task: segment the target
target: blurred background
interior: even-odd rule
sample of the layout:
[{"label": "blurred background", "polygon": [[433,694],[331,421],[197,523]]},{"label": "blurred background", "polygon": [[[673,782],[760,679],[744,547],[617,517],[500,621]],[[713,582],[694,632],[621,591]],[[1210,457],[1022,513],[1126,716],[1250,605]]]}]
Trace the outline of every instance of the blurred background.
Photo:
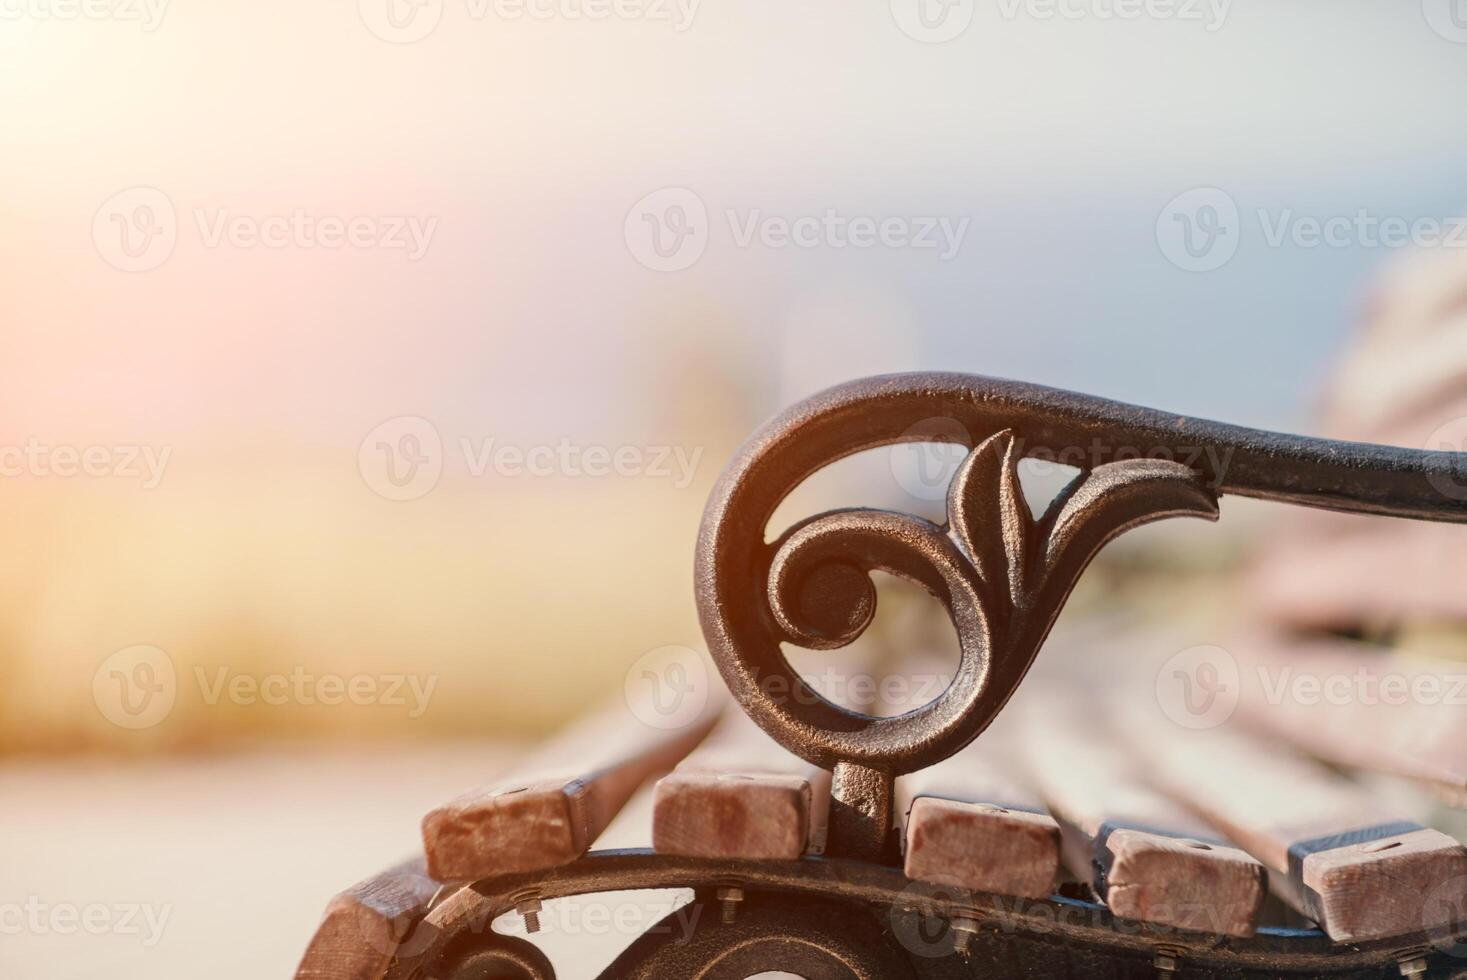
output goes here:
[{"label": "blurred background", "polygon": [[[1467,13],[1448,3],[1181,1],[1137,15],[1123,4],[904,0],[872,5],[671,0],[334,0],[310,4],[224,0],[7,0],[0,9],[0,541],[0,901],[146,903],[174,910],[161,939],[32,931],[0,935],[0,964],[58,978],[183,975],[240,928],[253,940],[220,978],[288,972],[328,894],[414,846],[417,815],[624,684],[629,666],[650,649],[701,645],[691,598],[691,552],[703,501],[722,464],[754,426],[791,401],[860,374],[935,368],[1007,376],[1259,427],[1320,432],[1326,380],[1396,278],[1455,263],[1467,135],[1449,108],[1467,83]],[[932,513],[942,452],[870,453],[823,474],[789,503],[790,515],[855,502]],[[1117,546],[1086,582],[1102,594],[1107,574],[1225,562],[1247,534],[1168,525]]]}]

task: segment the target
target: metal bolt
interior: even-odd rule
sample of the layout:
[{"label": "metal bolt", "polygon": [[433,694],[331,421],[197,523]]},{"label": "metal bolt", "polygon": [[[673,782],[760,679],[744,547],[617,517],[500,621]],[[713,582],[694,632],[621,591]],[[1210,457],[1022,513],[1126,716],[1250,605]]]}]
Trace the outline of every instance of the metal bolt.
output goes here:
[{"label": "metal bolt", "polygon": [[1418,951],[1409,951],[1398,955],[1398,963],[1401,976],[1407,980],[1415,980],[1425,976],[1427,969],[1427,963],[1425,957]]},{"label": "metal bolt", "polygon": [[717,897],[721,904],[721,919],[724,924],[731,924],[735,921],[738,905],[745,898],[742,888],[735,886],[730,886],[717,889]]},{"label": "metal bolt", "polygon": [[1157,972],[1157,980],[1170,980],[1174,977],[1179,965],[1179,961],[1181,954],[1181,950],[1171,947],[1158,947],[1154,953],[1153,964]]},{"label": "metal bolt", "polygon": [[543,905],[538,897],[528,897],[519,901],[516,905],[516,911],[522,916],[527,933],[537,933],[541,927],[539,915]]},{"label": "metal bolt", "polygon": [[954,949],[961,955],[966,956],[970,951],[972,940],[978,931],[979,925],[975,919],[967,917],[956,917],[951,920],[950,924],[954,932]]}]

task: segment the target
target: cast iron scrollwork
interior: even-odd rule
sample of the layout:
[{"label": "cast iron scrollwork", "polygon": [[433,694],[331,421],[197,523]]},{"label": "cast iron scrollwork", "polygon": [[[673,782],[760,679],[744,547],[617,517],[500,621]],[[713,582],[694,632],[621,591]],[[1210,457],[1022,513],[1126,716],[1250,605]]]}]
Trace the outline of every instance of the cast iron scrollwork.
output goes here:
[{"label": "cast iron scrollwork", "polygon": [[[1105,543],[1132,527],[1172,516],[1218,517],[1217,496],[1229,492],[1340,510],[1457,521],[1467,520],[1467,500],[1440,490],[1453,484],[1460,456],[1301,438],[1207,422],[1031,385],[955,374],[918,374],[872,378],[833,388],[792,408],[756,433],[725,470],[705,512],[696,561],[697,594],[704,634],[728,686],[751,717],[788,750],[834,772],[829,854],[880,861],[889,859],[893,777],[931,765],[962,748],[986,728],[1020,684],[1082,571]],[[858,637],[875,615],[874,571],[890,572],[919,584],[945,604],[962,651],[955,679],[933,702],[895,718],[853,713],[820,697],[789,665],[780,643],[816,649],[837,649]],[[843,457],[877,446],[924,440],[922,422],[951,419],[969,433],[972,447],[948,487],[946,524],[879,510],[840,510],[814,516],[767,542],[766,525],[779,502],[810,474]],[[1030,513],[1020,489],[1016,466],[1026,454],[1080,462],[1080,473],[1039,520]]]},{"label": "cast iron scrollwork", "polygon": [[[693,888],[702,912],[719,884],[736,879],[749,895],[736,923],[704,921],[685,944],[655,931],[634,943],[602,977],[684,975],[717,978],[784,966],[808,976],[969,976],[984,967],[952,958],[899,957],[897,945],[870,917],[870,910],[916,910],[946,919],[972,915],[972,902],[913,893],[889,849],[893,777],[938,762],[981,734],[1021,682],[1081,572],[1103,544],[1129,528],[1168,516],[1218,517],[1218,497],[1238,494],[1342,511],[1467,523],[1467,454],[1324,441],[1228,426],[1026,384],[953,374],[919,374],[866,379],[829,390],[790,409],[757,432],[727,467],[710,499],[699,536],[695,574],[703,632],[728,686],[748,714],[788,750],[835,773],[827,859],[786,862],[712,861],[641,852],[596,852],[560,869],[495,876],[459,890],[433,909],[392,963],[391,980],[477,980],[481,977],[554,978],[549,962],[529,943],[493,932],[492,923],[530,889],[543,898],[642,888]],[[852,642],[874,618],[876,593],[868,575],[879,570],[907,577],[939,597],[954,624],[962,655],[956,679],[934,702],[898,717],[878,718],[848,711],[821,698],[790,666],[780,644],[830,650]],[[933,419],[960,426],[970,449],[947,489],[946,522],[874,510],[841,510],[811,517],[769,540],[766,529],[778,503],[809,475],[846,455],[893,443],[927,441]],[[1076,903],[1056,899],[1020,909],[997,903],[983,912],[989,954],[1030,969],[1076,970],[1079,955],[1112,972],[1150,954],[1156,937],[1113,926],[1102,907],[1088,907],[1095,923],[1065,924]],[[1336,946],[1321,934],[1272,936],[1261,933],[1244,943],[1180,937],[1199,976],[1311,975],[1357,968],[1363,976],[1395,971],[1400,936],[1368,948]],[[1025,504],[1016,469],[1025,455],[1078,463],[1080,474],[1037,520]],[[1075,944],[1051,940],[1056,927]]]}]

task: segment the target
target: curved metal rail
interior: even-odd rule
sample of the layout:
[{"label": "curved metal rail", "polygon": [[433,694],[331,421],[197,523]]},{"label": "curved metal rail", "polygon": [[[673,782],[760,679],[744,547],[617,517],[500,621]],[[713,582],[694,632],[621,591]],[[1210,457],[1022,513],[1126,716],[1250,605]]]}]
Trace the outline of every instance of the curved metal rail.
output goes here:
[{"label": "curved metal rail", "polygon": [[[1354,978],[1400,976],[1397,965],[1407,955],[1441,967],[1462,963],[1452,955],[1460,949],[1456,935],[1420,934],[1367,944],[1338,947],[1317,931],[1264,929],[1248,940],[1181,931],[1116,918],[1098,904],[1059,898],[1031,901],[914,882],[893,868],[852,861],[813,858],[784,862],[737,862],[669,856],[642,850],[597,851],[551,872],[508,875],[480,881],[455,893],[432,911],[403,944],[387,980],[463,980],[496,974],[482,971],[491,956],[502,975],[534,980],[555,980],[548,963],[509,967],[527,960],[517,940],[493,932],[492,921],[523,903],[528,894],[541,901],[600,892],[688,887],[705,907],[696,917],[697,937],[684,943],[681,930],[652,930],[600,976],[600,980],[656,975],[645,964],[662,962],[668,945],[681,945],[693,963],[727,944],[720,934],[748,914],[747,930],[730,930],[747,946],[766,938],[781,941],[768,953],[782,957],[802,937],[839,957],[854,947],[869,961],[898,955],[913,977],[1011,976],[1004,965],[1103,968],[1111,975],[1155,978],[1158,955],[1180,961],[1188,977],[1245,980],[1292,976]],[[733,922],[725,923],[719,913],[718,891],[737,886],[743,895]],[[751,960],[737,964],[749,973],[787,968],[790,961]],[[753,909],[777,908],[777,915],[760,916]],[[859,960],[852,971],[834,976],[861,976]],[[960,941],[967,955],[951,955]],[[845,933],[859,923],[858,936]]]}]

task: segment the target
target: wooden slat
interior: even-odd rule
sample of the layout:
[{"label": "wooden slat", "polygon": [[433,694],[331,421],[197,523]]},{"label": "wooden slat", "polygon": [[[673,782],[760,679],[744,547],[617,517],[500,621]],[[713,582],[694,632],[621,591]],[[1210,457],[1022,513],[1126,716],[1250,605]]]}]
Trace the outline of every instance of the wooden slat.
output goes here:
[{"label": "wooden slat", "polygon": [[1459,709],[1467,691],[1467,665],[1425,658],[1400,656],[1352,642],[1328,638],[1304,640],[1271,634],[1256,634],[1233,642],[1243,681],[1237,717],[1264,736],[1281,739],[1338,766],[1377,772],[1417,781],[1454,805],[1467,805],[1467,714]]},{"label": "wooden slat", "polygon": [[1366,941],[1450,924],[1445,920],[1432,921],[1429,916],[1454,910],[1467,899],[1467,851],[1453,839],[1414,820],[1414,814],[1375,803],[1361,788],[1286,750],[1223,728],[1194,731],[1172,726],[1134,723],[1144,715],[1137,711],[1128,727],[1132,747],[1148,764],[1148,774],[1222,830],[1271,869],[1275,891],[1336,941]]},{"label": "wooden slat", "polygon": [[[1310,428],[1334,438],[1439,451],[1461,451],[1467,434],[1467,394],[1467,256],[1442,252],[1413,254],[1386,270],[1375,290],[1366,321],[1331,372],[1318,423]],[[1279,621],[1308,625],[1373,625],[1382,621],[1467,620],[1467,591],[1456,586],[1467,570],[1467,528],[1422,522],[1392,521],[1316,513],[1280,515],[1278,535],[1272,536],[1256,584],[1257,608]],[[1467,494],[1467,486],[1422,484],[1423,494]]]},{"label": "wooden slat", "polygon": [[1038,899],[1051,895],[1060,865],[1060,831],[1037,796],[996,762],[1000,735],[986,732],[977,742],[936,766],[897,780],[897,812],[903,820],[904,866],[908,878],[944,884],[955,883],[973,891]]},{"label": "wooden slat", "polygon": [[1104,734],[1056,716],[1029,713],[1023,719],[1025,757],[1031,778],[1062,830],[1064,860],[1074,875],[1092,883],[1098,895],[1117,916],[1189,930],[1237,936],[1253,934],[1266,892],[1266,875],[1257,861],[1220,838],[1211,828],[1141,783],[1125,754]]},{"label": "wooden slat", "polygon": [[831,773],[803,761],[781,748],[740,711],[731,709],[706,741],[656,784],[652,828],[655,851],[686,856],[740,859],[792,859],[823,850],[830,797]]},{"label": "wooden slat", "polygon": [[724,703],[721,687],[709,697],[709,708],[688,724],[669,730],[649,726],[620,702],[578,724],[508,778],[466,794],[426,814],[422,826],[428,873],[438,881],[469,881],[498,874],[539,870],[574,861],[584,854],[641,784],[670,770],[709,733]]},{"label": "wooden slat", "polygon": [[1247,583],[1250,602],[1256,613],[1276,623],[1312,627],[1353,627],[1405,621],[1467,623],[1467,590],[1458,587],[1467,565],[1467,527],[1407,521],[1389,521],[1325,514],[1308,521],[1313,533],[1283,534],[1249,574]]},{"label": "wooden slat", "polygon": [[418,856],[354,886],[333,897],[296,971],[295,980],[381,980],[399,944],[428,911],[431,901],[442,886],[427,875],[424,860]]}]

